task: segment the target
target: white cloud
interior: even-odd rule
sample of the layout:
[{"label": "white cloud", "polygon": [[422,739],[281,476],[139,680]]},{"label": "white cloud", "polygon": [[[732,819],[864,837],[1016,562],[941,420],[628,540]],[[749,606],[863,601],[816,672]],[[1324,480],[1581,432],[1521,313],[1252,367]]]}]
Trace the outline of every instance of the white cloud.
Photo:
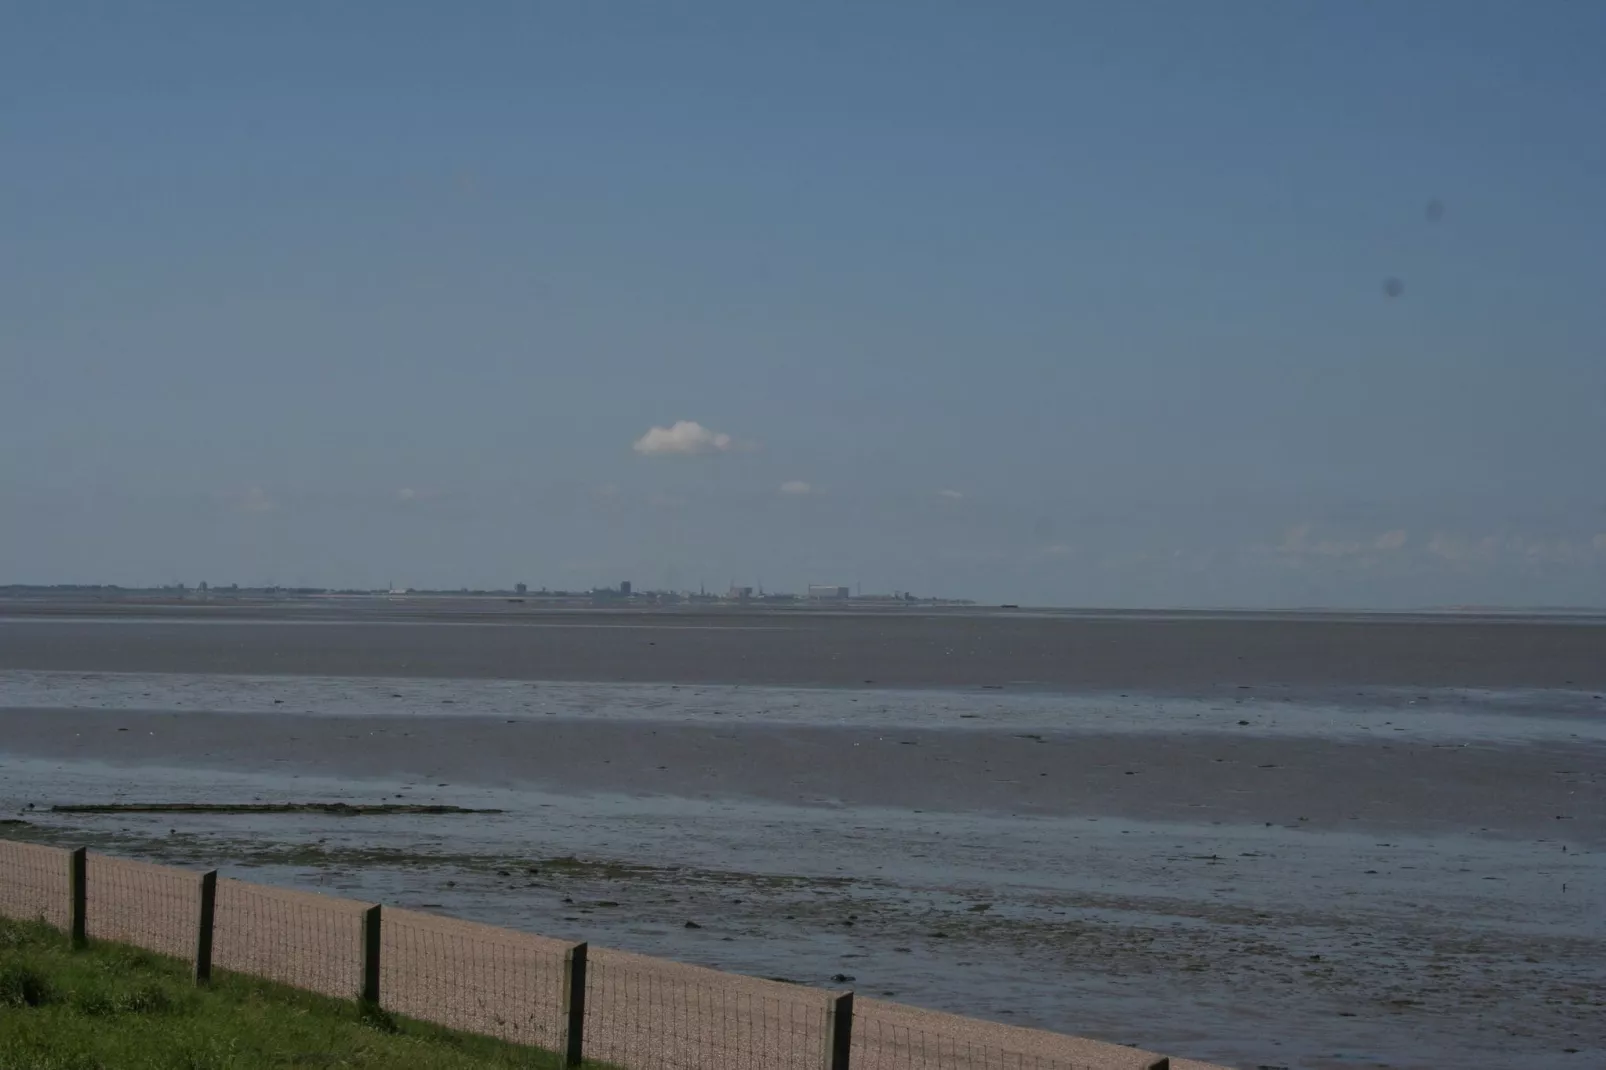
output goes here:
[{"label": "white cloud", "polygon": [[403,503],[414,501],[418,496],[416,490],[410,487],[402,487],[396,493],[396,500]]},{"label": "white cloud", "polygon": [[1325,539],[1311,539],[1312,526],[1306,523],[1290,528],[1280,549],[1282,553],[1293,556],[1309,556],[1335,558],[1355,556],[1367,549],[1362,543],[1351,540]]},{"label": "white cloud", "polygon": [[1520,549],[1529,562],[1537,564],[1552,564],[1563,565],[1580,563],[1586,555],[1585,548],[1564,538],[1546,539],[1531,539]]},{"label": "white cloud", "polygon": [[1494,536],[1487,536],[1476,540],[1456,534],[1436,533],[1425,546],[1428,552],[1444,560],[1455,563],[1489,563],[1493,561],[1499,548],[1499,540]]},{"label": "white cloud", "polygon": [[276,508],[276,504],[261,487],[252,487],[243,495],[239,506],[242,511],[254,513],[262,513],[271,512]]},{"label": "white cloud", "polygon": [[951,500],[959,500],[964,498],[964,494],[961,491],[953,489],[942,489],[937,493],[943,498]]},{"label": "white cloud", "polygon": [[1380,534],[1373,543],[1375,549],[1383,551],[1391,551],[1398,550],[1404,547],[1408,538],[1407,531],[1397,529]]},{"label": "white cloud", "polygon": [[729,451],[734,447],[734,442],[730,435],[707,428],[695,421],[681,420],[668,427],[652,427],[634,443],[633,450],[644,455],[697,455]]},{"label": "white cloud", "polygon": [[1408,541],[1408,534],[1403,528],[1386,531],[1369,540],[1326,538],[1312,538],[1313,526],[1306,523],[1291,527],[1286,533],[1283,543],[1275,549],[1287,558],[1322,558],[1337,559],[1366,558],[1377,553],[1397,551],[1405,547]]},{"label": "white cloud", "polygon": [[780,485],[779,490],[782,494],[802,496],[813,493],[814,488],[807,482],[800,480],[788,480]]},{"label": "white cloud", "polygon": [[1044,547],[1042,552],[1047,555],[1052,556],[1069,556],[1076,552],[1074,546],[1066,543],[1056,543]]}]

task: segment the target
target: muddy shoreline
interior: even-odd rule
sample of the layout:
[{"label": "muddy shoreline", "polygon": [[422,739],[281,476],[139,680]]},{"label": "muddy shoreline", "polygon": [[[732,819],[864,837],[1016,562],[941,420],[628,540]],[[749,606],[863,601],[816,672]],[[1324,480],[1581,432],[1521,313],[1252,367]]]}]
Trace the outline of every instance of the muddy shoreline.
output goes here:
[{"label": "muddy shoreline", "polygon": [[[0,808],[7,837],[97,848],[734,970],[1195,1056],[1238,1067],[1571,1068],[1606,1062],[1606,718],[1599,627],[1578,623],[1232,620],[833,619],[822,615],[691,616],[664,621],[585,613],[508,623],[400,615],[308,623],[276,618],[210,626],[196,621],[0,621]],[[50,804],[271,804],[299,800],[374,807],[450,806],[501,813],[49,813]],[[615,667],[586,681],[565,676],[605,664]],[[667,683],[620,681],[655,672]]]},{"label": "muddy shoreline", "polygon": [[[1212,839],[1184,829],[1130,824],[1044,841],[1045,829],[966,821],[860,826],[828,851],[844,873],[789,872],[773,857],[768,868],[722,868],[637,825],[640,813],[584,819],[580,838],[606,844],[596,856],[549,854],[576,841],[528,830],[551,813],[532,807],[521,836],[482,831],[467,851],[412,827],[345,840],[339,828],[285,817],[245,835],[212,828],[55,827],[32,830],[29,839],[98,849],[460,916],[788,981],[855,987],[860,993],[1206,1057],[1241,1067],[1427,1066],[1447,1052],[1463,1067],[1568,1066],[1570,1054],[1598,1052],[1602,940],[1530,886],[1516,892],[1532,906],[1520,923],[1509,914],[1510,887],[1550,868],[1550,852],[1463,840],[1401,840],[1333,849],[1279,829],[1269,838],[1230,829]],[[771,813],[761,833],[779,846],[820,856],[819,830]],[[928,871],[878,872],[874,860],[891,842],[933,861]],[[1336,890],[1349,866],[1365,863],[1376,875],[1360,903]],[[1049,849],[1067,872],[1040,873],[1036,853]],[[1278,1022],[1275,1029],[1248,1031],[1244,1025],[1257,1017]],[[1590,863],[1575,859],[1574,881],[1588,883]],[[706,813],[687,830],[709,831]]]},{"label": "muddy shoreline", "polygon": [[[32,822],[5,836],[98,849],[491,922],[767,977],[854,987],[867,994],[1255,1067],[1427,1066],[1427,1049],[1470,1067],[1565,1066],[1604,1047],[1592,1033],[1606,987],[1605,749],[1592,744],[1318,739],[1249,733],[1239,724],[1172,735],[1030,731],[616,721],[520,714],[511,717],[0,708],[0,804]],[[352,805],[446,805],[505,812],[440,818],[407,814],[48,813],[45,803],[149,800],[154,790],[179,804],[317,798]]]}]

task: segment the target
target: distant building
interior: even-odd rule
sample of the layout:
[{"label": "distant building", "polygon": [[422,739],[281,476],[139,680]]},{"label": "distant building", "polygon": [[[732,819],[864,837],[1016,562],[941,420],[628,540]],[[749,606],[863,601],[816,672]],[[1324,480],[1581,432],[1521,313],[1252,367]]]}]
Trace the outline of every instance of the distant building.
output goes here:
[{"label": "distant building", "polygon": [[850,587],[843,585],[822,585],[810,584],[807,590],[807,596],[810,600],[831,601],[847,601],[850,597]]},{"label": "distant building", "polygon": [[632,583],[628,579],[620,583],[619,591],[622,596],[627,597],[631,596],[632,592]]},{"label": "distant building", "polygon": [[524,595],[528,592],[527,584],[520,582],[515,585],[515,592],[519,595]]},{"label": "distant building", "polygon": [[727,598],[744,602],[752,599],[755,589],[751,586],[732,586],[728,593]]}]

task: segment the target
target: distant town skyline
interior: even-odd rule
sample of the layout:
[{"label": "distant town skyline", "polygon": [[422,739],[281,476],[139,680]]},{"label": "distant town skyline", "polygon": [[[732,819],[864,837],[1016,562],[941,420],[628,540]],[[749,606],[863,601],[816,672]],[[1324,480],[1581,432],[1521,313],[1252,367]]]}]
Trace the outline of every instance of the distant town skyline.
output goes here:
[{"label": "distant town skyline", "polygon": [[614,586],[574,590],[559,588],[533,587],[521,580],[508,587],[479,588],[461,587],[422,588],[400,585],[377,588],[220,584],[201,581],[193,585],[182,582],[142,586],[99,584],[0,584],[0,598],[73,598],[84,596],[137,602],[153,598],[159,602],[185,601],[220,602],[309,597],[363,597],[385,599],[495,599],[511,603],[579,603],[604,606],[652,606],[709,603],[761,606],[879,604],[962,606],[977,605],[973,599],[908,592],[854,592],[844,585],[811,585],[802,592],[767,590],[749,585],[734,584],[722,590],[640,589],[627,579]]}]

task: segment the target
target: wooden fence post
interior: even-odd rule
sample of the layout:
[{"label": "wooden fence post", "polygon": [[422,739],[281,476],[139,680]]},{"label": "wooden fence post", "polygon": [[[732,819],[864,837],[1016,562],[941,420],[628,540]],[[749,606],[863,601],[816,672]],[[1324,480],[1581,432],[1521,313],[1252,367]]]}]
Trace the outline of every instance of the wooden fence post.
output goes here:
[{"label": "wooden fence post", "polygon": [[87,944],[87,848],[81,847],[72,851],[69,858],[70,894],[69,917],[69,929],[71,946],[75,949],[83,949]]},{"label": "wooden fence post", "polygon": [[565,1053],[565,1066],[580,1066],[584,1058],[584,1026],[586,998],[588,943],[579,943],[570,948],[565,955],[564,986],[564,1007],[567,1019]]},{"label": "wooden fence post", "polygon": [[854,994],[850,991],[829,998],[827,1012],[827,1070],[850,1070],[850,1060]]},{"label": "wooden fence post", "polygon": [[194,978],[197,985],[207,984],[211,978],[213,940],[217,874],[215,870],[201,874],[199,889],[199,907],[195,951]]},{"label": "wooden fence post", "polygon": [[377,1007],[380,1001],[381,907],[376,905],[366,910],[363,916],[362,972],[362,985],[360,1001]]}]

